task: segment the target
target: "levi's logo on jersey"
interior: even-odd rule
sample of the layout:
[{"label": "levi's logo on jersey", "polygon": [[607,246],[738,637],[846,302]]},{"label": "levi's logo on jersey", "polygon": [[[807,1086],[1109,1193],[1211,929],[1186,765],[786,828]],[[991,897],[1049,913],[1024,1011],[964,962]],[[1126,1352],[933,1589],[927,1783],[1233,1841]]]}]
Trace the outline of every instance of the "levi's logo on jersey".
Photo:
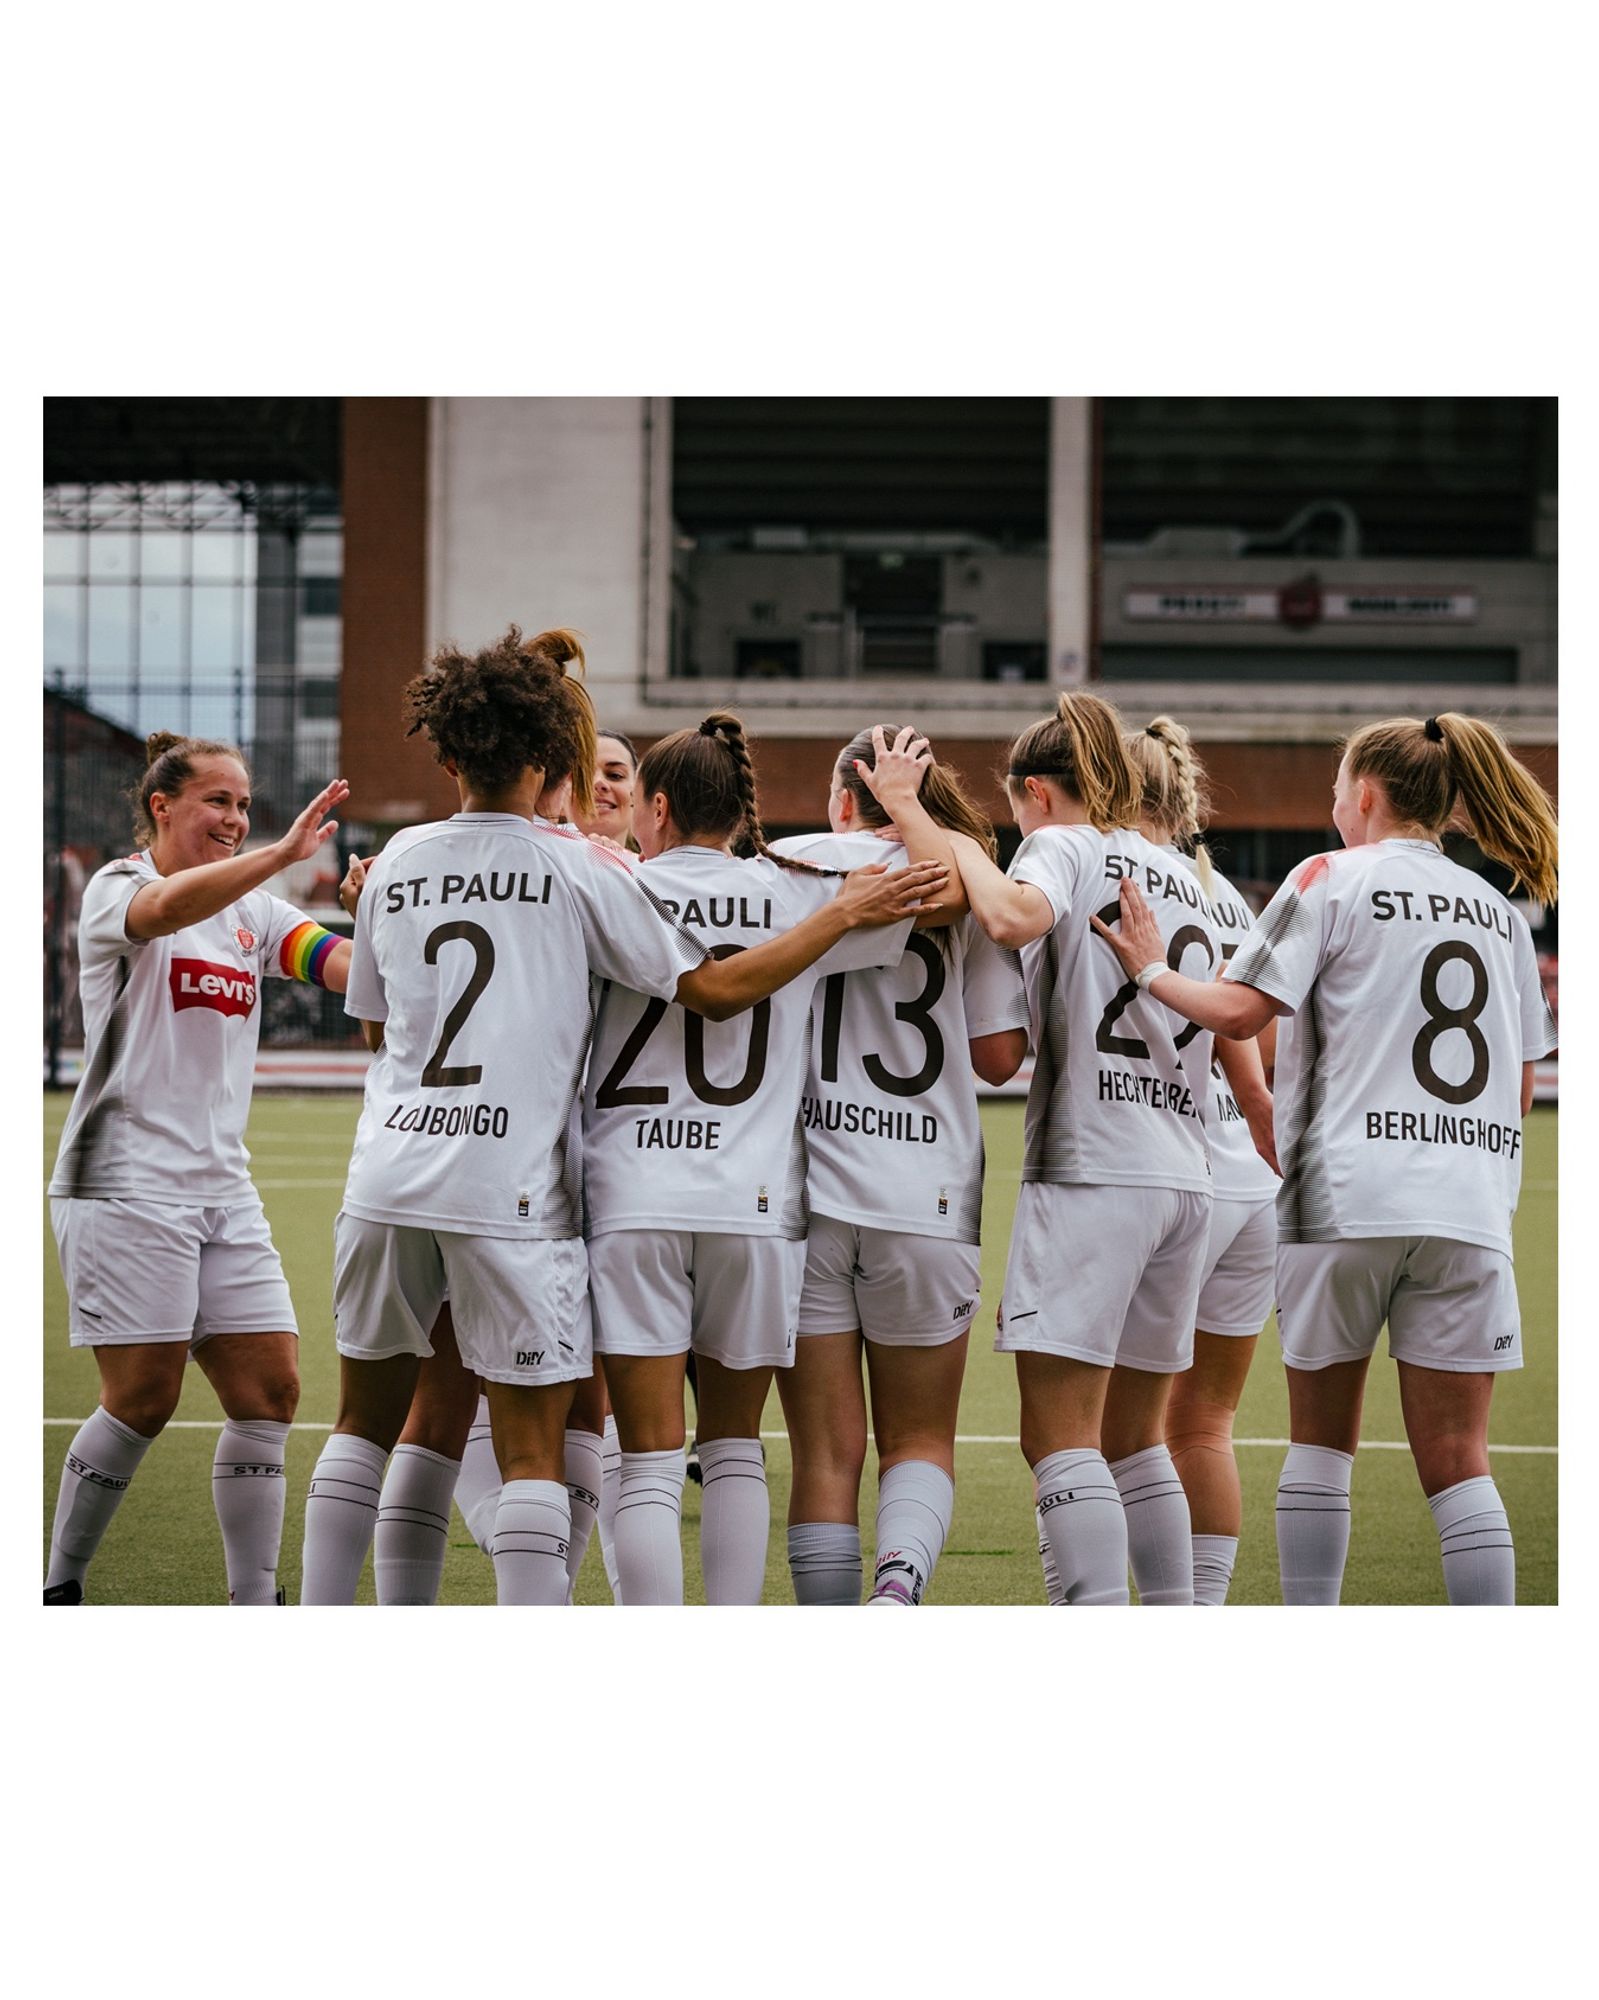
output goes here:
[{"label": "levi's logo on jersey", "polygon": [[174,958],[169,973],[169,982],[175,1011],[204,1006],[225,1015],[249,1016],[254,1006],[256,997],[256,975],[248,969],[185,958]]}]

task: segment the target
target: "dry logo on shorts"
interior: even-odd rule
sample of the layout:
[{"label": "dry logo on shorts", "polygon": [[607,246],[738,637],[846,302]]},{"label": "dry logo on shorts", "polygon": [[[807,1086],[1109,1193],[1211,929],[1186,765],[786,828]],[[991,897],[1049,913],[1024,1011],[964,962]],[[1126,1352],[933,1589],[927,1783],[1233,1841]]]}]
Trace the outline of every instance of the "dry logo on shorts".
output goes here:
[{"label": "dry logo on shorts", "polygon": [[968,1317],[974,1312],[977,1301],[977,1297],[970,1297],[958,1304],[954,1309],[951,1319],[956,1322]]},{"label": "dry logo on shorts", "polygon": [[545,1361],[547,1350],[534,1349],[532,1350],[516,1350],[514,1366],[519,1367],[538,1367]]},{"label": "dry logo on shorts", "polygon": [[175,1011],[196,1007],[210,1008],[224,1015],[248,1016],[253,1009],[256,997],[256,975],[248,969],[187,958],[174,958],[169,971],[169,984]]}]

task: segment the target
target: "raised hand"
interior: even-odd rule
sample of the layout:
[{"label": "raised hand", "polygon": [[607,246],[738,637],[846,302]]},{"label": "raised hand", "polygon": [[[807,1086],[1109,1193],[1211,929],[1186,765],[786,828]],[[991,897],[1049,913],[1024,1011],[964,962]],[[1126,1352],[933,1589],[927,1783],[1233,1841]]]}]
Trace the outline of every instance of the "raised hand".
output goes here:
[{"label": "raised hand", "polygon": [[343,778],[334,780],[317,795],[296,818],[277,845],[282,866],[304,859],[316,852],[337,831],[338,821],[324,821],[324,816],[349,796],[349,785]]},{"label": "raised hand", "polygon": [[934,760],[927,740],[911,727],[901,728],[892,747],[887,744],[881,725],[873,727],[872,736],[875,764],[870,766],[864,760],[855,759],[855,768],[869,789],[892,817],[895,806],[914,800],[918,796],[923,774]]}]

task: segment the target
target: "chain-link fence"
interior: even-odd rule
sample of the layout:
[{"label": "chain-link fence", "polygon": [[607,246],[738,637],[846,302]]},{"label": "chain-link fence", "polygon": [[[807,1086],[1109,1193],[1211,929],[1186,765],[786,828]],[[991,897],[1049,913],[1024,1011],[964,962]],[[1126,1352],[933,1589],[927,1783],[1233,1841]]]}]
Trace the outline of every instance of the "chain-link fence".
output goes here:
[{"label": "chain-link fence", "polygon": [[[49,1086],[74,1082],[79,1071],[84,1032],[78,977],[78,924],[85,887],[98,868],[135,845],[131,796],[146,771],[145,740],[111,715],[239,744],[253,767],[252,840],[274,837],[337,769],[337,716],[312,713],[309,728],[295,726],[307,707],[304,678],[255,674],[238,687],[117,687],[74,690],[59,679],[44,689],[43,885],[44,1079]],[[262,1047],[342,1049],[361,1046],[339,996],[289,980],[262,982]],[[266,885],[333,930],[349,931],[335,896],[348,845],[343,829],[336,844]]]}]

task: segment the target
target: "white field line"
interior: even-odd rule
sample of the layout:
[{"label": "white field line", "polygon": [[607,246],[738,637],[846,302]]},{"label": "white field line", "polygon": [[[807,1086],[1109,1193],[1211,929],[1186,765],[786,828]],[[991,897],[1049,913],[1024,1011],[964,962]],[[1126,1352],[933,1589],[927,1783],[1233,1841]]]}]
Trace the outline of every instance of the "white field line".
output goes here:
[{"label": "white field line", "polygon": [[[994,1434],[957,1434],[955,1443],[965,1445],[984,1445],[1019,1446],[1019,1437]],[[1522,1455],[1557,1455],[1559,1447],[1552,1445],[1491,1444],[1487,1447],[1491,1452]],[[172,1420],[164,1427],[169,1430],[221,1431],[221,1420]],[[1287,1438],[1244,1438],[1233,1439],[1235,1445],[1249,1447],[1287,1448],[1290,1442]],[[1361,1440],[1360,1449],[1408,1451],[1408,1444],[1397,1441]],[[79,1427],[87,1419],[44,1417],[43,1425],[54,1427]],[[330,1432],[333,1427],[330,1423],[296,1422],[292,1429],[309,1432]],[[788,1442],[788,1432],[781,1430],[764,1430],[759,1435],[766,1440]]]}]

